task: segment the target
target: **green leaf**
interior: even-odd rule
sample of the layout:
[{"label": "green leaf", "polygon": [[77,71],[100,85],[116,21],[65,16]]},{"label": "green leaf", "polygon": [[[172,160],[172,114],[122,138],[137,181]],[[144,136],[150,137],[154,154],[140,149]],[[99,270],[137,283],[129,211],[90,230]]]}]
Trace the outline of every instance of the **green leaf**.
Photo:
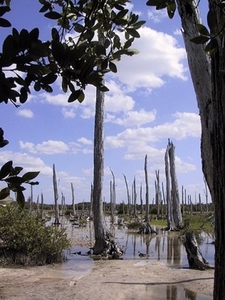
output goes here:
[{"label": "green leaf", "polygon": [[168,5],[167,6],[167,13],[170,19],[172,19],[174,16],[176,9],[176,4],[174,1]]},{"label": "green leaf", "polygon": [[126,30],[128,34],[136,38],[139,38],[140,37],[140,33],[139,35],[138,31],[136,31],[136,30],[131,28],[127,28]]},{"label": "green leaf", "polygon": [[79,33],[81,33],[85,30],[84,26],[80,25],[82,24],[76,23],[74,26],[74,30]]},{"label": "green leaf", "polygon": [[0,27],[11,27],[11,23],[7,20],[3,18],[0,18]]},{"label": "green leaf", "polygon": [[109,90],[106,86],[102,85],[98,87],[101,92],[108,92]]},{"label": "green leaf", "polygon": [[59,19],[62,17],[61,14],[60,14],[57,12],[52,11],[47,13],[44,15],[46,18],[52,19],[56,19],[54,20]]},{"label": "green leaf", "polygon": [[57,29],[53,27],[51,31],[52,39],[56,41],[57,42],[59,42],[59,37],[60,39],[59,34]]},{"label": "green leaf", "polygon": [[26,89],[24,88],[26,87],[22,87],[20,90],[20,103],[25,103],[28,97],[28,94]]},{"label": "green leaf", "polygon": [[68,99],[69,104],[70,103],[73,102],[78,99],[78,98],[80,94],[80,90],[75,90],[75,91],[71,93]]},{"label": "green leaf", "polygon": [[117,67],[114,63],[110,62],[109,63],[109,68],[113,73],[117,73]]},{"label": "green leaf", "polygon": [[127,49],[125,53],[124,54],[131,56],[139,53],[140,52],[136,49]]},{"label": "green leaf", "polygon": [[80,90],[80,95],[79,93],[78,99],[79,103],[82,103],[85,97],[85,95],[83,91],[84,90]]},{"label": "green leaf", "polygon": [[2,179],[9,175],[12,169],[13,162],[11,161],[9,161],[3,165],[0,170],[0,179]]},{"label": "green leaf", "polygon": [[42,76],[41,82],[45,84],[50,84],[54,83],[58,76],[55,74],[51,72],[52,73],[50,73],[47,75],[43,77]]},{"label": "green leaf", "polygon": [[5,182],[18,186],[22,184],[23,182],[24,184],[24,179],[23,181],[22,177],[16,176],[12,176],[10,177],[5,179]]},{"label": "green leaf", "polygon": [[34,29],[30,31],[29,36],[31,40],[31,41],[36,42],[39,36],[39,29],[38,28],[34,28]]},{"label": "green leaf", "polygon": [[0,200],[2,200],[9,196],[10,194],[10,190],[7,186],[6,188],[3,188],[0,192]]},{"label": "green leaf", "polygon": [[35,178],[39,175],[40,172],[38,171],[39,172],[35,171],[37,172],[28,172],[23,175],[22,178],[24,181],[25,182],[27,182]]},{"label": "green leaf", "polygon": [[5,13],[10,11],[10,7],[8,6],[4,6],[0,7],[0,17],[4,15]]},{"label": "green leaf", "polygon": [[216,39],[211,39],[207,45],[206,46],[204,50],[206,50],[204,51],[211,55],[216,49],[218,47]]},{"label": "green leaf", "polygon": [[198,32],[202,35],[206,36],[210,36],[210,34],[208,30],[204,25],[200,24],[196,24],[196,28]]},{"label": "green leaf", "polygon": [[146,4],[148,6],[155,6],[163,4],[167,2],[167,0],[148,0]]},{"label": "green leaf", "polygon": [[136,29],[138,29],[146,23],[146,21],[138,21],[140,22],[135,22],[137,23],[133,24],[133,28]]},{"label": "green leaf", "polygon": [[196,44],[203,44],[209,41],[210,38],[206,36],[201,35],[196,37],[190,40],[192,41],[192,42]]}]

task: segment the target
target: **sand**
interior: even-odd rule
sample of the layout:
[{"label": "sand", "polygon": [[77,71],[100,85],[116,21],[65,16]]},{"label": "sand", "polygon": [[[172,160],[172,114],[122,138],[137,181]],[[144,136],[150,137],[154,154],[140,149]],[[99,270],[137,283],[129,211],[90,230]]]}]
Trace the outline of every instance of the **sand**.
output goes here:
[{"label": "sand", "polygon": [[[190,299],[212,299],[213,289],[213,282],[214,270],[199,271],[186,269],[171,268],[164,263],[159,261],[154,261],[144,258],[135,260],[119,260],[95,261],[91,270],[84,272],[66,272],[51,266],[27,268],[0,268],[0,299],[8,300],[12,300],[16,299],[21,300],[62,300],[66,299],[75,300],[129,300],[133,299],[150,300],[178,300],[187,299],[186,296]],[[202,295],[202,298],[193,297]]]}]

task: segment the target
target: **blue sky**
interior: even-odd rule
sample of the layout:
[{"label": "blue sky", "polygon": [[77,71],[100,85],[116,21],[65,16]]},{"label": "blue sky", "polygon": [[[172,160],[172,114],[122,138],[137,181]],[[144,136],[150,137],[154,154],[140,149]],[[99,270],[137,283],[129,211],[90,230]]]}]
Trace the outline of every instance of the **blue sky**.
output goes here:
[{"label": "blue sky", "polygon": [[[201,168],[200,145],[200,123],[196,99],[187,65],[186,56],[180,31],[180,24],[178,16],[169,21],[165,11],[157,11],[145,5],[146,1],[131,1],[130,6],[134,12],[140,14],[140,20],[146,20],[145,26],[139,30],[141,38],[136,40],[133,46],[141,52],[133,57],[124,57],[118,64],[118,73],[106,77],[106,84],[111,91],[106,93],[105,116],[105,155],[104,200],[109,201],[109,185],[112,178],[110,167],[116,176],[116,192],[117,202],[127,201],[123,174],[126,175],[130,189],[135,176],[139,195],[139,186],[144,183],[144,156],[148,154],[148,164],[150,191],[150,202],[154,197],[155,170],[160,170],[160,179],[165,185],[164,166],[164,155],[169,137],[175,145],[177,179],[181,191],[182,184],[194,203],[196,195],[201,194],[203,202],[205,198],[205,187]],[[34,187],[34,201],[43,192],[45,203],[53,203],[52,167],[55,163],[59,187],[59,195],[64,194],[66,199],[66,203],[71,204],[71,181],[74,186],[76,202],[89,201],[91,184],[93,180],[93,137],[95,94],[95,89],[91,87],[87,88],[85,101],[81,104],[76,102],[72,104],[67,103],[68,96],[61,91],[59,81],[54,85],[54,93],[49,94],[42,91],[38,93],[33,92],[27,103],[17,108],[10,104],[1,104],[0,110],[1,126],[5,132],[5,138],[9,140],[9,145],[1,149],[0,164],[4,164],[7,160],[13,160],[15,165],[23,166],[25,171],[37,170],[42,172],[38,177],[39,185]],[[30,0],[16,1],[12,0],[11,11],[7,16],[18,29],[26,28],[30,30],[39,26],[41,38],[47,39],[53,23],[38,13],[40,6],[39,2]],[[10,33],[11,29],[1,29],[1,40]],[[27,198],[30,194],[29,185],[25,193]]]}]

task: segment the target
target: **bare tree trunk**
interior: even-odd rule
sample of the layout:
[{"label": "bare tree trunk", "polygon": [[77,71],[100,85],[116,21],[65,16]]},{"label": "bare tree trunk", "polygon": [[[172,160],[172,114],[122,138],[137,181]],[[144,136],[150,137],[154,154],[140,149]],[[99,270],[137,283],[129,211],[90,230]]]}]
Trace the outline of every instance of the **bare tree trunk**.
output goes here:
[{"label": "bare tree trunk", "polygon": [[169,173],[169,156],[168,152],[169,150],[168,146],[167,146],[165,154],[165,168],[166,186],[166,194],[167,212],[167,224],[168,230],[173,230],[175,226],[173,217],[172,210],[171,192],[170,174]]},{"label": "bare tree trunk", "polygon": [[141,211],[140,211],[142,215],[143,213],[143,203],[142,190],[142,183],[140,186],[140,199]]},{"label": "bare tree trunk", "polygon": [[155,198],[156,197],[157,213],[157,217],[159,217],[160,215],[160,209],[161,207],[161,218],[162,216],[162,196],[160,188],[159,169],[158,171],[156,169],[155,173],[156,175],[155,188],[156,194]]},{"label": "bare tree trunk", "polygon": [[145,180],[146,192],[145,196],[146,194],[145,201],[146,199],[145,206],[146,206],[145,209],[145,220],[148,224],[150,220],[149,217],[149,192],[148,177],[147,162],[147,155],[145,155],[144,172],[145,170]]},{"label": "bare tree trunk", "polygon": [[43,197],[43,193],[41,193],[41,219],[43,220],[44,219],[43,210],[43,205],[44,201]]},{"label": "bare tree trunk", "polygon": [[179,194],[177,178],[175,168],[175,147],[172,142],[169,141],[168,145],[169,147],[168,151],[170,164],[170,168],[171,184],[171,188],[173,207],[173,214],[174,224],[177,230],[182,228],[182,218],[180,204]]},{"label": "bare tree trunk", "polygon": [[59,198],[58,195],[58,191],[57,180],[56,175],[55,166],[53,163],[53,185],[54,195],[55,217],[55,221],[54,223],[56,224],[60,224],[59,219],[59,213],[58,198]]},{"label": "bare tree trunk", "polygon": [[134,216],[136,217],[137,216],[136,205],[137,198],[136,185],[136,181],[134,177],[133,185],[134,199]]},{"label": "bare tree trunk", "polygon": [[72,199],[72,204],[73,216],[77,215],[76,214],[75,201],[74,189],[73,184],[74,183],[71,183],[71,187]]},{"label": "bare tree trunk", "polygon": [[128,205],[127,206],[127,213],[129,216],[130,212],[130,196],[128,184],[126,176],[123,174],[125,182],[127,194]]},{"label": "bare tree trunk", "polygon": [[112,213],[113,217],[115,215],[116,201],[116,187],[115,176],[112,170],[110,169],[113,179],[111,190],[112,189],[111,193],[112,191],[111,197],[112,195]]}]

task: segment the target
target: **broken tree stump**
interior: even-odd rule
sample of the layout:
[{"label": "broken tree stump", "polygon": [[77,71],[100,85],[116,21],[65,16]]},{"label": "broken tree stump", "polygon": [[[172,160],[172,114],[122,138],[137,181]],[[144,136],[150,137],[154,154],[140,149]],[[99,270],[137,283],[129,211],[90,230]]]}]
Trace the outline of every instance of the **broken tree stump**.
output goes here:
[{"label": "broken tree stump", "polygon": [[185,235],[185,239],[184,244],[187,254],[188,264],[189,262],[189,267],[192,269],[203,270],[211,268],[214,268],[209,265],[209,264],[204,258],[202,254],[198,244],[194,233],[192,232],[187,232]]}]

